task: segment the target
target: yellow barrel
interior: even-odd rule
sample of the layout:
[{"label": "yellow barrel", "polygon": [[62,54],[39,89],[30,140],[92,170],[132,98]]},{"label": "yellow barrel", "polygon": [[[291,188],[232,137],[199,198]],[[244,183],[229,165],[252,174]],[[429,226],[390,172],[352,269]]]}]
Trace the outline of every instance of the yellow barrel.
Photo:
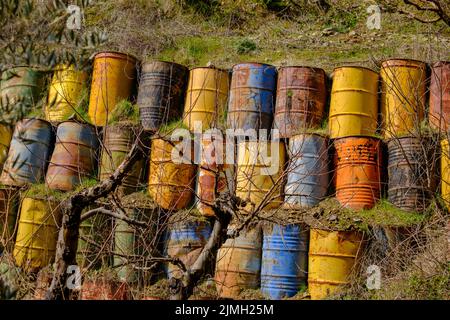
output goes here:
[{"label": "yellow barrel", "polygon": [[447,208],[450,209],[450,168],[449,143],[448,139],[441,140],[441,194]]},{"label": "yellow barrel", "polygon": [[13,129],[9,126],[4,124],[0,124],[0,170],[2,170],[7,157],[10,144],[12,137]]},{"label": "yellow barrel", "polygon": [[97,126],[106,126],[108,117],[119,101],[129,98],[132,93],[133,86],[137,77],[136,72],[136,68],[137,60],[127,54],[111,52],[102,52],[95,55],[88,112],[91,122]]},{"label": "yellow barrel", "polygon": [[[195,183],[196,165],[189,163],[175,163],[172,159],[172,151],[174,147],[172,144],[176,145],[182,142],[176,142],[166,141],[162,139],[153,139],[151,147],[149,183],[148,189],[150,195],[158,206],[167,210],[177,210],[185,208],[190,204],[193,198]],[[183,155],[184,161],[194,161],[194,150],[192,142],[190,155]]]},{"label": "yellow barrel", "polygon": [[341,286],[349,283],[349,276],[355,264],[357,256],[361,249],[363,237],[361,233],[352,231],[328,231],[316,229],[311,229],[310,234],[310,240],[308,270],[308,280],[309,292],[312,300],[322,299],[336,292]]},{"label": "yellow barrel", "polygon": [[225,70],[218,69],[210,67],[199,67],[190,70],[184,110],[184,124],[193,132],[196,121],[200,122],[203,131],[216,126],[219,119],[218,111],[226,110],[229,87],[229,73]]},{"label": "yellow barrel", "polygon": [[54,72],[49,90],[45,112],[46,120],[54,122],[60,122],[68,120],[75,112],[75,108],[81,103],[87,93],[86,91],[88,75],[87,72],[75,69],[74,65],[59,65]]},{"label": "yellow barrel", "polygon": [[386,60],[382,63],[380,72],[382,83],[381,109],[383,133],[386,138],[396,137],[413,133],[419,126],[424,116],[426,92],[426,64],[420,61],[403,59]]},{"label": "yellow barrel", "polygon": [[377,96],[378,90],[378,74],[372,70],[364,67],[348,66],[344,66],[335,69],[333,73],[333,80],[331,94],[329,118],[329,124],[330,138],[335,138],[351,136],[371,136],[375,135],[377,129],[378,111],[378,100]]},{"label": "yellow barrel", "polygon": [[54,259],[59,228],[62,216],[61,212],[58,207],[58,203],[47,199],[36,199],[29,197],[25,197],[22,201],[20,209],[20,216],[15,245],[13,254],[17,265],[27,271],[31,272],[35,272],[44,267],[52,263]]},{"label": "yellow barrel", "polygon": [[247,203],[244,209],[246,211],[257,209],[261,205],[260,209],[267,210],[277,208],[282,204],[283,200],[282,190],[283,190],[283,182],[281,178],[285,162],[285,148],[283,142],[274,142],[263,140],[259,141],[243,141],[238,144],[237,159],[238,164],[236,182],[236,195]]}]

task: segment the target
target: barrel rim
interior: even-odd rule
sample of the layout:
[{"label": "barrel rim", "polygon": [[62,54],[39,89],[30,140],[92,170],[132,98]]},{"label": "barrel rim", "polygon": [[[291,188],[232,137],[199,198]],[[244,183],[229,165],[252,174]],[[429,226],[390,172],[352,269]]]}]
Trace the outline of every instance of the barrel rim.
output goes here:
[{"label": "barrel rim", "polygon": [[439,60],[441,61],[436,61],[430,64],[432,68],[436,68],[437,67],[446,65],[450,65],[450,60]]},{"label": "barrel rim", "polygon": [[316,71],[320,71],[327,75],[326,71],[322,68],[313,66],[305,65],[287,65],[285,66],[281,66],[276,69],[279,70],[285,69],[289,68],[304,69],[312,69]]},{"label": "barrel rim", "polygon": [[393,67],[388,64],[390,62],[397,62],[395,61],[402,62],[409,62],[419,64],[423,64],[425,68],[427,67],[427,63],[424,61],[415,59],[405,58],[386,58],[388,59],[381,60],[380,63],[380,68]]},{"label": "barrel rim", "polygon": [[108,57],[118,58],[124,60],[124,56],[126,56],[126,60],[134,60],[134,62],[139,63],[140,61],[135,55],[123,52],[112,50],[101,50],[103,51],[98,51],[93,54],[90,58],[94,59],[104,57]]},{"label": "barrel rim", "polygon": [[415,139],[417,139],[419,142],[424,140],[425,139],[431,139],[434,137],[430,136],[426,136],[426,135],[418,137],[419,136],[411,135],[402,135],[404,136],[394,137],[390,137],[386,139],[384,139],[386,143],[387,144],[393,141],[398,140]]},{"label": "barrel rim", "polygon": [[40,72],[44,72],[45,70],[42,66],[36,65],[16,64],[18,65],[13,65],[10,67],[9,67],[2,72],[2,74],[9,71],[13,69],[19,68],[20,69],[30,69],[34,71]]},{"label": "barrel rim", "polygon": [[332,72],[331,75],[333,75],[336,70],[343,68],[349,68],[360,69],[364,69],[370,71],[378,76],[380,74],[371,68],[365,66],[351,65],[340,65],[342,66],[335,67]]},{"label": "barrel rim", "polygon": [[84,121],[83,121],[76,119],[66,119],[68,120],[61,121],[57,123],[56,128],[57,130],[59,126],[64,123],[71,122],[69,123],[74,123],[82,125],[87,125],[94,129],[97,127],[91,123]]},{"label": "barrel rim", "polygon": [[50,121],[40,118],[36,117],[26,117],[24,118],[23,118],[19,121],[18,120],[18,124],[20,122],[21,123],[25,121],[35,120],[40,121],[46,123],[51,127],[53,127],[53,126]]},{"label": "barrel rim", "polygon": [[167,60],[159,59],[146,59],[141,62],[143,67],[147,64],[153,63],[156,62],[164,63],[169,64],[175,65],[180,67],[186,70],[190,70],[189,69],[186,65],[183,65],[179,63]]},{"label": "barrel rim", "polygon": [[377,140],[381,142],[383,141],[383,138],[377,136],[369,135],[354,135],[350,136],[340,137],[334,138],[330,138],[333,142],[337,140],[352,138],[369,138]]},{"label": "barrel rim", "polygon": [[277,67],[274,65],[269,64],[260,62],[253,61],[250,61],[246,62],[242,62],[234,64],[231,68],[231,70],[234,70],[236,66],[243,65],[249,65],[254,64],[267,67],[273,67],[277,72]]},{"label": "barrel rim", "polygon": [[304,136],[304,135],[308,136],[312,136],[314,135],[319,136],[325,139],[330,139],[330,138],[329,134],[325,133],[315,132],[306,132],[302,133],[298,133],[294,134],[288,138],[291,139],[297,136]]},{"label": "barrel rim", "polygon": [[221,68],[214,66],[208,66],[210,67],[204,66],[199,66],[190,68],[189,67],[189,71],[192,71],[198,69],[208,69],[215,70],[223,72],[228,73],[230,69],[225,68]]}]

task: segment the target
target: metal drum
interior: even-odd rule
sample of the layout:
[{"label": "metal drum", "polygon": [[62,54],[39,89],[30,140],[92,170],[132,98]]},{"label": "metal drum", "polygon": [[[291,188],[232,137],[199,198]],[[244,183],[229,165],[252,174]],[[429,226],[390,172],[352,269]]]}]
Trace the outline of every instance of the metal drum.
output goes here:
[{"label": "metal drum", "polygon": [[270,65],[257,63],[242,63],[234,66],[232,70],[232,77],[230,91],[230,97],[228,107],[228,127],[234,129],[256,129],[254,130],[265,129],[270,130],[272,126],[276,88],[276,81],[277,71],[275,67]]},{"label": "metal drum", "polygon": [[304,226],[296,225],[289,225],[285,226],[279,225],[269,225],[264,227],[262,252],[261,273],[261,289],[262,293],[271,299],[280,299],[293,296],[298,292],[301,286],[306,286],[308,253],[309,231]]},{"label": "metal drum", "polygon": [[356,263],[356,259],[362,249],[362,234],[354,231],[328,231],[316,229],[311,229],[310,234],[308,272],[308,288],[312,300],[316,300],[323,299],[337,292],[339,287],[349,283],[349,277]]},{"label": "metal drum", "polygon": [[201,124],[202,131],[212,128],[217,127],[219,116],[219,112],[226,109],[229,87],[229,75],[226,70],[218,69],[211,67],[209,68],[203,67],[191,69],[187,88],[184,112],[184,124],[188,127],[190,131],[194,131],[196,123]]},{"label": "metal drum", "polygon": [[0,170],[2,170],[7,157],[13,133],[13,132],[12,128],[8,125],[2,124],[0,124]]},{"label": "metal drum", "polygon": [[105,126],[112,111],[118,102],[122,100],[127,99],[131,96],[137,75],[137,60],[133,57],[124,53],[108,52],[103,52],[95,54],[89,105],[88,112],[90,119],[95,126]]},{"label": "metal drum", "polygon": [[434,64],[431,69],[430,91],[429,110],[429,121],[431,126],[440,131],[447,132],[450,124],[450,61],[441,61]]},{"label": "metal drum", "polygon": [[94,177],[94,172],[96,164],[96,155],[99,144],[99,140],[96,134],[95,127],[90,125],[71,121],[66,121],[59,124],[57,128],[56,141],[55,146],[48,169],[46,177],[46,183],[50,189],[66,191],[74,190],[77,186],[81,184],[84,178],[90,178]]},{"label": "metal drum", "polygon": [[58,232],[61,225],[62,214],[58,206],[57,202],[46,199],[37,199],[26,197],[22,201],[20,209],[20,216],[14,250],[13,254],[17,265],[28,272],[35,272],[45,267],[54,261]]},{"label": "metal drum", "polygon": [[158,61],[143,63],[142,69],[142,73],[140,81],[137,102],[139,106],[141,123],[145,130],[156,131],[161,126],[181,117],[187,77],[189,71],[187,67],[172,62]]},{"label": "metal drum", "polygon": [[448,138],[441,141],[441,166],[440,164],[441,172],[441,194],[447,208],[450,209],[450,151]]},{"label": "metal drum", "polygon": [[289,66],[291,67],[283,67],[278,70],[278,76],[274,124],[274,128],[278,129],[282,138],[288,138],[306,129],[320,127],[323,119],[325,109],[327,94],[327,90],[326,86],[327,78],[325,71],[319,68]]},{"label": "metal drum", "polygon": [[[139,133],[139,127],[130,125],[122,125],[118,124],[116,125],[107,126],[104,131],[105,132],[102,151],[101,153],[100,172],[100,180],[104,180],[111,176],[117,168],[123,161],[131,149]],[[135,163],[123,179],[121,184],[117,189],[125,194],[129,194],[135,192],[142,186],[145,175],[145,168],[146,158],[142,157]]]},{"label": "metal drum", "polygon": [[14,244],[16,228],[17,224],[17,214],[19,198],[19,192],[18,188],[0,187],[0,253],[5,248],[10,252]]},{"label": "metal drum", "polygon": [[285,161],[285,150],[283,142],[275,142],[264,140],[258,141],[243,141],[238,143],[237,160],[238,164],[236,182],[236,196],[247,202],[244,211],[258,210],[269,210],[281,206],[283,199],[283,172]]},{"label": "metal drum", "polygon": [[48,160],[52,150],[54,142],[54,136],[51,124],[45,120],[39,119],[24,119],[19,122],[16,125],[7,158],[0,178],[0,182],[6,185],[17,186],[22,186],[26,184],[39,183],[43,180]]},{"label": "metal drum", "polygon": [[[227,239],[218,251],[216,260],[215,279],[218,295],[222,298],[226,298],[237,299],[242,290],[249,289],[258,289],[260,282],[261,256],[262,240],[262,235],[260,226],[250,230],[241,231],[238,237]],[[232,233],[232,226],[230,230]]]},{"label": "metal drum", "polygon": [[388,200],[397,207],[404,210],[421,212],[426,209],[435,190],[436,184],[436,175],[435,170],[438,159],[436,155],[436,149],[433,142],[430,138],[418,138],[411,136],[395,138],[388,141]]},{"label": "metal drum", "polygon": [[329,183],[329,166],[328,143],[327,138],[317,134],[298,134],[289,139],[289,151],[288,149],[289,162],[287,172],[287,182],[285,188],[285,201],[283,207],[288,208],[313,207],[323,200],[327,194]]},{"label": "metal drum", "polygon": [[385,138],[398,137],[402,135],[411,135],[418,129],[423,118],[425,109],[426,87],[427,76],[426,71],[426,64],[420,61],[403,59],[393,59],[382,62],[380,73],[382,82],[381,112],[383,119],[383,132]]},{"label": "metal drum", "polygon": [[378,111],[378,74],[368,68],[348,66],[336,68],[333,72],[333,81],[331,93],[329,123],[330,138],[337,138],[351,136],[371,136],[375,135],[377,129]]},{"label": "metal drum", "polygon": [[87,87],[88,73],[82,70],[78,70],[72,65],[59,65],[54,72],[48,95],[47,102],[45,109],[46,120],[53,122],[60,122],[68,120],[72,115],[76,114],[75,108],[76,109],[87,95]]},{"label": "metal drum", "polygon": [[[199,256],[203,248],[207,242],[212,231],[211,225],[206,221],[188,221],[184,222],[176,223],[169,227],[169,231],[166,249],[167,255],[173,258],[177,258],[181,260],[187,268],[191,267]],[[182,272],[178,266],[168,263],[167,270],[168,278],[181,278]]]},{"label": "metal drum", "polygon": [[334,140],[335,151],[335,173],[336,195],[337,200],[344,206],[356,210],[372,208],[380,197],[381,189],[381,155],[380,140],[376,138],[364,137],[348,137]]},{"label": "metal drum", "polygon": [[192,202],[194,194],[196,166],[190,162],[194,160],[193,151],[193,144],[191,144],[191,155],[184,155],[181,160],[189,163],[175,163],[172,159],[172,152],[175,147],[171,144],[177,145],[179,142],[166,141],[162,139],[153,139],[151,149],[149,176],[149,184],[148,188],[150,196],[154,199],[155,203],[162,208],[168,210],[177,210],[185,208]]}]

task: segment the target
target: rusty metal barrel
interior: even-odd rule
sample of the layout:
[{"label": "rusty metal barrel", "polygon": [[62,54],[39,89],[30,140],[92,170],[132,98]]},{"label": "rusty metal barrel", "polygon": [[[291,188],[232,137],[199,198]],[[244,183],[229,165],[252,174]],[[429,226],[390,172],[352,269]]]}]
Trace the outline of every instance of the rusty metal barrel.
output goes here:
[{"label": "rusty metal barrel", "polygon": [[285,150],[284,143],[280,141],[260,140],[258,141],[255,140],[251,141],[242,141],[238,143],[237,160],[236,195],[247,203],[243,210],[247,211],[257,209],[269,210],[281,206],[283,199],[283,181],[282,177],[285,163]]},{"label": "rusty metal barrel", "polygon": [[281,138],[288,138],[306,129],[320,127],[323,120],[327,96],[327,90],[326,86],[327,78],[325,71],[319,68],[297,66],[281,67],[278,71],[277,89],[274,122],[274,128],[278,129]]},{"label": "rusty metal barrel", "polygon": [[269,224],[263,227],[263,240],[261,270],[261,290],[263,294],[271,299],[280,299],[294,296],[299,290],[302,285],[306,286],[307,274],[309,231],[305,226],[297,225],[287,225]]},{"label": "rusty metal barrel", "polygon": [[450,209],[450,152],[449,143],[448,139],[443,139],[441,142],[441,159],[440,163],[441,175],[441,196],[444,201],[447,208]]},{"label": "rusty metal barrel", "polygon": [[326,197],[330,180],[329,173],[328,138],[317,134],[299,134],[292,136],[289,140],[288,154],[289,158],[287,173],[287,180],[285,188],[285,201],[283,206],[287,208],[313,207]]},{"label": "rusty metal barrel", "polygon": [[335,154],[335,173],[336,195],[337,200],[344,206],[356,210],[372,208],[380,197],[381,189],[381,143],[379,139],[370,137],[347,137],[334,140]]},{"label": "rusty metal barrel", "polygon": [[403,137],[390,139],[387,144],[388,150],[388,201],[403,210],[421,212],[426,209],[435,190],[436,179],[435,172],[437,159],[436,154],[436,149],[431,139],[426,137],[419,138],[412,136]]},{"label": "rusty metal barrel", "polygon": [[183,102],[188,73],[189,71],[187,67],[176,63],[163,61],[152,61],[143,64],[141,74],[137,102],[139,106],[141,123],[145,130],[156,131],[161,126],[181,117],[182,115]]},{"label": "rusty metal barrel", "polygon": [[349,277],[357,261],[357,258],[362,249],[362,242],[363,238],[362,234],[354,231],[328,231],[316,229],[311,229],[310,232],[308,269],[308,289],[312,300],[316,300],[323,299],[333,294],[337,293],[340,287],[349,283]]},{"label": "rusty metal barrel", "polygon": [[197,180],[196,191],[198,198],[197,208],[203,216],[214,216],[215,214],[212,206],[213,206],[217,196],[225,193],[234,190],[234,184],[233,167],[225,163],[226,161],[226,143],[222,133],[220,131],[215,134],[204,134],[200,142],[200,146],[201,154]]},{"label": "rusty metal barrel", "polygon": [[18,188],[2,186],[0,189],[0,253],[5,248],[10,252],[13,247],[14,243],[17,224],[17,216],[19,197],[19,192]]},{"label": "rusty metal barrel", "polygon": [[277,71],[275,67],[267,64],[255,63],[244,63],[235,65],[232,69],[232,73],[229,102],[228,107],[228,127],[234,129],[256,129],[254,130],[265,129],[270,130],[272,126],[276,88],[276,83]]},{"label": "rusty metal barrel", "polygon": [[431,72],[430,88],[429,113],[429,122],[431,126],[440,131],[447,132],[450,124],[450,61],[440,61],[432,65]]},{"label": "rusty metal barrel", "polygon": [[122,100],[130,98],[137,76],[137,67],[136,69],[137,60],[133,57],[124,53],[112,52],[100,52],[95,55],[90,95],[88,112],[91,122],[97,126],[105,126],[116,104]]},{"label": "rusty metal barrel", "polygon": [[[187,268],[191,267],[199,256],[203,248],[206,244],[212,231],[211,224],[206,221],[195,221],[185,221],[172,224],[169,228],[168,237],[166,241],[166,251],[167,255],[173,258],[177,258],[181,260]],[[182,272],[178,266],[169,263],[167,266],[167,272],[168,278],[181,278]]]},{"label": "rusty metal barrel", "polygon": [[85,178],[93,178],[96,164],[96,155],[99,144],[99,140],[96,134],[95,127],[89,124],[72,121],[66,121],[59,124],[57,129],[55,146],[48,169],[46,177],[46,184],[51,189],[66,191],[74,190]]},{"label": "rusty metal barrel", "polygon": [[45,112],[46,120],[53,122],[60,122],[68,120],[72,115],[76,114],[76,109],[87,96],[87,88],[88,72],[81,70],[77,70],[74,65],[58,65],[54,72],[49,90]]},{"label": "rusty metal barrel", "polygon": [[12,128],[8,125],[4,124],[0,124],[0,170],[2,170],[7,157],[13,133],[13,132]]},{"label": "rusty metal barrel", "polygon": [[184,124],[188,127],[190,131],[193,131],[196,123],[200,124],[203,131],[217,126],[219,119],[219,112],[226,109],[226,105],[228,97],[229,85],[229,75],[228,71],[211,67],[199,67],[190,70],[185,102],[184,113]]},{"label": "rusty metal barrel", "polygon": [[55,256],[58,233],[61,224],[62,214],[59,207],[59,203],[48,199],[24,197],[21,203],[20,210],[20,215],[13,255],[17,265],[26,271],[31,272],[35,272],[45,267],[53,262]]},{"label": "rusty metal barrel", "polygon": [[[194,193],[195,183],[196,165],[192,164],[194,158],[193,141],[187,142],[176,142],[166,141],[162,139],[152,139],[150,162],[148,192],[158,206],[167,210],[177,210],[185,208],[192,202]],[[190,143],[190,153],[184,153],[177,159],[172,158],[173,153],[178,154],[178,151],[183,152],[183,143],[187,147]]]},{"label": "rusty metal barrel", "polygon": [[[215,274],[216,287],[218,294],[221,298],[227,298],[236,299],[243,290],[248,289],[257,289],[260,283],[260,279],[262,247],[262,234],[260,226],[255,228],[241,231],[237,237],[227,239],[217,252]],[[233,232],[233,225],[228,230],[229,234]]]},{"label": "rusty metal barrel", "polygon": [[334,68],[332,79],[333,78],[331,93],[329,119],[329,126],[330,138],[337,138],[351,136],[371,136],[375,135],[377,129],[378,113],[378,74],[372,70],[364,67],[348,66]]},{"label": "rusty metal barrel", "polygon": [[427,79],[426,64],[420,61],[404,59],[390,59],[382,62],[380,73],[382,84],[381,109],[383,133],[385,138],[398,137],[404,135],[412,135],[420,126],[420,124],[424,117],[426,92],[426,83]]},{"label": "rusty metal barrel", "polygon": [[50,123],[44,120],[31,118],[32,119],[23,119],[16,124],[12,140],[10,146],[7,158],[4,165],[0,180],[2,184],[14,186],[22,186],[26,184],[37,183],[41,182],[44,178],[48,160],[52,150],[54,142],[54,135],[52,127]]},{"label": "rusty metal barrel", "polygon": [[[100,171],[100,180],[106,179],[112,175],[117,168],[123,161],[131,149],[139,133],[139,127],[130,125],[118,124],[107,126],[104,131],[104,137],[103,146],[101,154]],[[142,156],[132,167],[127,173],[118,189],[124,193],[122,194],[129,194],[135,192],[142,186],[145,175],[145,167],[146,159]]]},{"label": "rusty metal barrel", "polygon": [[[22,112],[28,112],[32,106],[33,106],[37,103],[43,84],[43,73],[36,68],[27,66],[18,66],[9,69],[3,72],[1,77],[0,88],[1,99],[3,107],[3,117],[7,119],[14,120],[13,123],[17,120],[22,118]],[[19,103],[22,104],[29,109],[20,111],[15,105]]]}]

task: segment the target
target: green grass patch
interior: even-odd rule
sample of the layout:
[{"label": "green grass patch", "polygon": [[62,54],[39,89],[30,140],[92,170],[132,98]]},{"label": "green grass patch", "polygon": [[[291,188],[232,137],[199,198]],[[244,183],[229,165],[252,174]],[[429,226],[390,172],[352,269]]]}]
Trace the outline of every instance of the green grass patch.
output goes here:
[{"label": "green grass patch", "polygon": [[51,189],[44,183],[40,183],[42,184],[33,184],[30,188],[23,192],[23,197],[27,197],[39,199],[43,199],[52,198],[59,201],[63,200],[66,196],[66,194],[67,193],[56,190]]},{"label": "green grass patch", "polygon": [[139,124],[140,120],[139,115],[139,107],[127,100],[123,100],[116,104],[116,105],[109,116],[108,120],[108,124],[111,125],[119,123],[135,124]]}]

